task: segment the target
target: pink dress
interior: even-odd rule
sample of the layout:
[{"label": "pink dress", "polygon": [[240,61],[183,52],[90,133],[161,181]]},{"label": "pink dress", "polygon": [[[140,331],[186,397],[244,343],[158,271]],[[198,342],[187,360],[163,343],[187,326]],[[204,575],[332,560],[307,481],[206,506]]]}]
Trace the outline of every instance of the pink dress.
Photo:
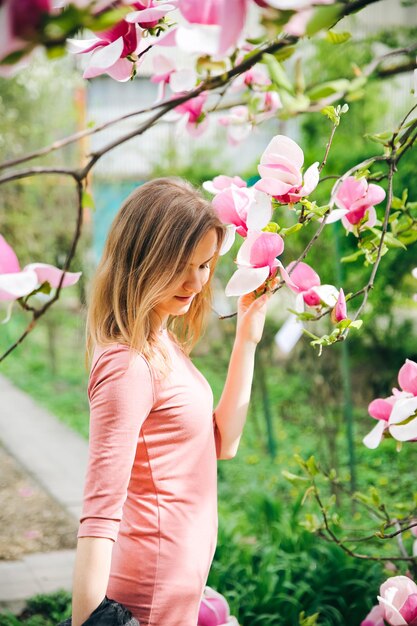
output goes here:
[{"label": "pink dress", "polygon": [[213,417],[213,396],[208,382],[164,330],[162,337],[172,361],[171,371],[166,378],[158,380],[147,361],[137,352],[131,359],[128,347],[117,343],[95,349],[88,390],[90,402],[90,426],[89,459],[84,494],[84,503],[78,537],[105,537],[114,540],[111,568],[107,596],[124,604],[140,622],[141,626],[196,626],[200,601],[215,549],[217,534],[217,454],[220,444],[219,433]]}]

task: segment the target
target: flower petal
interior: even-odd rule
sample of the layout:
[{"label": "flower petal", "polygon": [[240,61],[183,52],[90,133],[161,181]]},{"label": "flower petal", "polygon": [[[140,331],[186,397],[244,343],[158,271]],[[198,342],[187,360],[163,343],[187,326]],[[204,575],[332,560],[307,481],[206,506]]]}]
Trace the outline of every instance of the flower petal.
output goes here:
[{"label": "flower petal", "polygon": [[[106,69],[114,65],[121,56],[124,46],[123,37],[120,37],[110,44],[103,47],[93,52],[90,61],[88,69]],[[84,73],[88,75],[88,70]]]},{"label": "flower petal", "polygon": [[268,144],[261,158],[260,163],[262,164],[270,162],[269,154],[270,154],[283,156],[291,162],[296,169],[301,169],[304,162],[304,153],[298,144],[290,138],[284,135],[276,135]]},{"label": "flower petal", "polygon": [[333,209],[329,214],[326,220],[326,224],[334,223],[335,222],[339,220],[348,213],[348,209]]},{"label": "flower petal", "polygon": [[413,415],[417,409],[417,397],[412,397],[410,398],[401,398],[396,401],[391,412],[389,420],[389,425],[399,424],[405,420]]},{"label": "flower petal", "polygon": [[20,272],[20,267],[19,262],[15,253],[13,249],[6,241],[2,235],[0,235],[0,274],[15,273]]},{"label": "flower petal", "polygon": [[270,196],[255,189],[253,191],[253,197],[248,207],[246,223],[248,229],[253,230],[260,230],[266,226],[271,219],[273,210]]},{"label": "flower petal", "polygon": [[321,301],[328,306],[333,307],[335,306],[339,293],[336,287],[332,285],[324,284],[326,285],[321,285],[312,287],[311,291],[315,292],[320,298]]},{"label": "flower petal", "polygon": [[232,224],[226,226],[225,238],[224,238],[219,252],[220,256],[226,254],[231,248],[235,240],[236,226]]},{"label": "flower petal", "polygon": [[398,375],[398,380],[401,387],[404,391],[412,393],[415,396],[417,396],[417,363],[411,360],[406,359],[405,364],[401,368]]},{"label": "flower petal", "polygon": [[254,267],[263,267],[267,265],[271,267],[274,260],[284,251],[284,242],[281,236],[276,233],[268,232],[262,232],[252,241],[250,253],[250,264]]},{"label": "flower petal", "polygon": [[[50,284],[52,288],[57,288],[59,284],[62,274],[62,270],[52,265],[41,263],[34,263],[26,265],[23,271],[31,270],[35,272],[40,284],[46,281]],[[62,285],[62,287],[72,286],[78,281],[82,273],[78,272],[74,273],[70,272],[66,272]]]},{"label": "flower petal", "polygon": [[399,441],[412,441],[417,440],[417,418],[416,418],[405,424],[389,426],[389,431],[393,438]]},{"label": "flower petal", "polygon": [[378,420],[388,421],[392,411],[393,407],[393,402],[390,402],[386,399],[381,399],[379,398],[374,400],[369,404],[368,408],[368,412],[370,416]]},{"label": "flower petal", "polygon": [[338,190],[335,199],[336,204],[339,208],[350,209],[351,205],[366,194],[368,184],[365,178],[356,179],[355,177],[349,176],[343,181]]},{"label": "flower petal", "polygon": [[299,262],[296,266],[294,261],[287,266],[287,270],[291,277],[293,283],[295,284],[296,288],[291,288],[297,293],[299,293],[310,290],[312,287],[320,285],[320,277],[307,263]]},{"label": "flower petal", "polygon": [[195,86],[197,78],[196,74],[193,70],[189,69],[182,69],[172,72],[170,79],[170,84],[171,90],[175,93],[181,92],[185,92],[191,90]]},{"label": "flower petal", "polygon": [[290,315],[276,334],[274,340],[275,343],[284,354],[289,354],[293,349],[303,334],[303,325],[295,315]]},{"label": "flower petal", "polygon": [[381,441],[383,437],[384,432],[388,426],[386,422],[382,421],[378,421],[378,422],[370,432],[365,436],[363,440],[363,444],[367,447],[371,449],[376,449]]},{"label": "flower petal", "polygon": [[125,58],[121,58],[111,67],[107,68],[106,72],[110,77],[119,82],[125,82],[131,79],[132,75],[133,66],[132,62]]},{"label": "flower petal", "polygon": [[254,185],[257,190],[264,192],[272,196],[280,196],[284,195],[290,191],[293,187],[293,186],[276,179],[263,177]]},{"label": "flower petal", "polygon": [[303,185],[300,191],[300,196],[308,196],[316,188],[319,181],[320,176],[319,169],[319,162],[316,162],[308,168],[304,174],[304,178]]},{"label": "flower petal", "polygon": [[386,198],[386,193],[384,189],[378,185],[370,183],[366,195],[366,200],[367,204],[373,206],[382,202]]},{"label": "flower petal", "polygon": [[6,301],[15,300],[32,292],[38,285],[38,279],[36,273],[30,270],[23,270],[23,272],[2,274],[0,276],[0,301]]},{"label": "flower petal", "polygon": [[252,267],[240,267],[235,272],[228,283],[225,290],[226,296],[240,296],[252,292],[263,284],[268,277],[270,272],[269,267],[254,268]]}]

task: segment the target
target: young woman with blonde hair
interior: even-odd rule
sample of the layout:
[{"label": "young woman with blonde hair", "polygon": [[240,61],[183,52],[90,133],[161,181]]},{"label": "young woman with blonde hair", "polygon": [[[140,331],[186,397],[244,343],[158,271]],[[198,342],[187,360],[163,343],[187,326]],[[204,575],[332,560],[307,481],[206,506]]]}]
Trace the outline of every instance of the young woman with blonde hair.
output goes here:
[{"label": "young woman with blonde hair", "polygon": [[252,294],[239,298],[236,337],[223,393],[214,412],[211,388],[187,356],[201,334],[210,304],[210,282],[224,235],[224,227],[212,207],[193,187],[179,179],[156,179],[136,189],[124,203],[112,225],[92,286],[87,325],[87,344],[92,363],[89,382],[90,420],[89,458],[74,573],[72,626],[80,626],[107,596],[126,606],[143,626],[196,626],[199,606],[216,545],[217,525],[217,486],[216,459],[230,459],[236,454],[247,413],[253,374],[255,348],[262,335],[268,295],[257,298]]}]

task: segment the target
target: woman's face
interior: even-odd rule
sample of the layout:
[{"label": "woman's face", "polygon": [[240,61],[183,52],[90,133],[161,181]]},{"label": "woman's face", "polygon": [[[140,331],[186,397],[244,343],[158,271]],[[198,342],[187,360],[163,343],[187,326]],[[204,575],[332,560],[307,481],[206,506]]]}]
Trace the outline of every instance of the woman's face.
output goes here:
[{"label": "woman's face", "polygon": [[187,265],[178,280],[174,282],[167,292],[165,299],[158,304],[155,310],[161,318],[163,323],[166,321],[169,315],[184,315],[189,309],[193,299],[202,289],[209,279],[210,273],[210,268],[209,263],[215,254],[217,247],[217,234],[216,230],[212,229],[205,234],[195,248]]}]

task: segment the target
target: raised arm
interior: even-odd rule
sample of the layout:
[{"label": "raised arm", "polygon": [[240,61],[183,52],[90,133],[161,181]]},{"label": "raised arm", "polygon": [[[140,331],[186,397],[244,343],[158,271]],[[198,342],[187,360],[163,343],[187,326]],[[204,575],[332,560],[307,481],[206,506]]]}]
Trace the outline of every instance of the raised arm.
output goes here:
[{"label": "raised arm", "polygon": [[220,399],[215,411],[215,421],[220,434],[220,459],[229,459],[234,457],[237,451],[245,422],[249,405],[254,369],[254,364],[256,347],[262,336],[267,308],[267,303],[270,296],[269,292],[256,299],[253,293],[240,297],[238,303],[238,315],[235,342],[232,351],[225,385]]}]

